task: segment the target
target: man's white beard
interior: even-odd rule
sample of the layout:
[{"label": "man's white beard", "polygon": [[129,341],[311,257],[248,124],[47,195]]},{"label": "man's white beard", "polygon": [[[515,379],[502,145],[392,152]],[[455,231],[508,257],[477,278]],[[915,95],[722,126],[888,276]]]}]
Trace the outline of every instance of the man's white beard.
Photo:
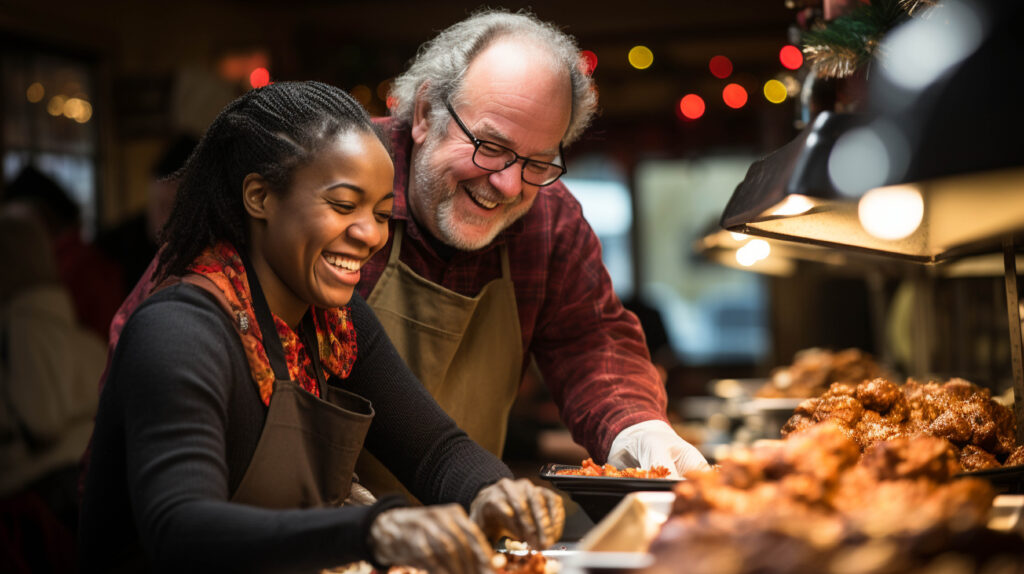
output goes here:
[{"label": "man's white beard", "polygon": [[[462,214],[460,221],[456,221],[455,204],[456,195],[463,192],[448,185],[433,167],[430,161],[437,146],[436,141],[429,136],[413,160],[414,176],[413,181],[415,188],[410,190],[409,196],[410,210],[414,204],[422,209],[417,210],[421,217],[433,217],[433,221],[419,221],[424,225],[444,243],[457,249],[467,251],[482,249],[492,242],[499,233],[521,217],[529,210],[529,206],[511,211],[506,211],[497,222],[489,218],[479,218],[473,215]],[[458,230],[460,225],[481,225],[491,225],[484,235],[470,239],[459,235]],[[500,193],[492,189],[486,197],[501,197]],[[508,209],[508,206],[501,206],[497,209]]]}]

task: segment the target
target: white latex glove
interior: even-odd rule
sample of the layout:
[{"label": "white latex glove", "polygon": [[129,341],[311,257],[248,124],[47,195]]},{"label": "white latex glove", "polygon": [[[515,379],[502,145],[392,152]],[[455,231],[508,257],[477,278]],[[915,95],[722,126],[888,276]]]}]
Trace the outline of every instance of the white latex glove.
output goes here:
[{"label": "white latex glove", "polygon": [[668,468],[670,477],[678,478],[690,470],[706,468],[710,466],[700,451],[679,437],[669,424],[660,420],[649,420],[628,427],[619,433],[613,441],[608,456],[608,463],[618,468],[636,467],[647,470],[656,465]]}]

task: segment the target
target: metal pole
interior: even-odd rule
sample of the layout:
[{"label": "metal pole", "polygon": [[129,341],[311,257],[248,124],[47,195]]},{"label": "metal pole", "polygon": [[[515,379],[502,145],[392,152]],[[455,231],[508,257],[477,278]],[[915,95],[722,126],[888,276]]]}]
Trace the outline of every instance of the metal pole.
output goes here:
[{"label": "metal pole", "polygon": [[1016,255],[1013,235],[1004,238],[1003,243],[1005,279],[1011,348],[1011,358],[1014,381],[1014,412],[1016,420],[1016,436],[1018,445],[1024,445],[1024,344],[1022,344],[1020,306],[1020,301],[1017,289]]}]

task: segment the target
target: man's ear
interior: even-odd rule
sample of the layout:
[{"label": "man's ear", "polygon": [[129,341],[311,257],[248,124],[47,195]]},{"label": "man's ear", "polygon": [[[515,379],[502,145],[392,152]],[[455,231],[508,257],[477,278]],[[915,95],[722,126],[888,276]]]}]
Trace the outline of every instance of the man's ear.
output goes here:
[{"label": "man's ear", "polygon": [[265,203],[270,191],[268,182],[263,177],[258,174],[250,173],[243,179],[243,204],[248,214],[255,219],[266,219]]},{"label": "man's ear", "polygon": [[425,82],[418,90],[414,107],[411,129],[411,136],[415,144],[423,144],[430,130],[430,117],[431,105],[427,97],[426,92],[427,85]]}]

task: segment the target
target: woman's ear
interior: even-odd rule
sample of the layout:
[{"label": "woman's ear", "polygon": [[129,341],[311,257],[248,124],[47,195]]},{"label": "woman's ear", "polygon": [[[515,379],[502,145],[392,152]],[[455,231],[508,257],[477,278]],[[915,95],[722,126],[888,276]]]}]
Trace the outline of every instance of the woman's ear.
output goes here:
[{"label": "woman's ear", "polygon": [[260,174],[250,173],[243,179],[243,203],[248,214],[255,219],[266,219],[265,202],[270,191],[267,181]]},{"label": "woman's ear", "polygon": [[423,144],[429,132],[430,126],[430,117],[431,105],[427,97],[427,84],[423,83],[417,93],[416,100],[414,107],[411,128],[411,136],[415,144]]}]

